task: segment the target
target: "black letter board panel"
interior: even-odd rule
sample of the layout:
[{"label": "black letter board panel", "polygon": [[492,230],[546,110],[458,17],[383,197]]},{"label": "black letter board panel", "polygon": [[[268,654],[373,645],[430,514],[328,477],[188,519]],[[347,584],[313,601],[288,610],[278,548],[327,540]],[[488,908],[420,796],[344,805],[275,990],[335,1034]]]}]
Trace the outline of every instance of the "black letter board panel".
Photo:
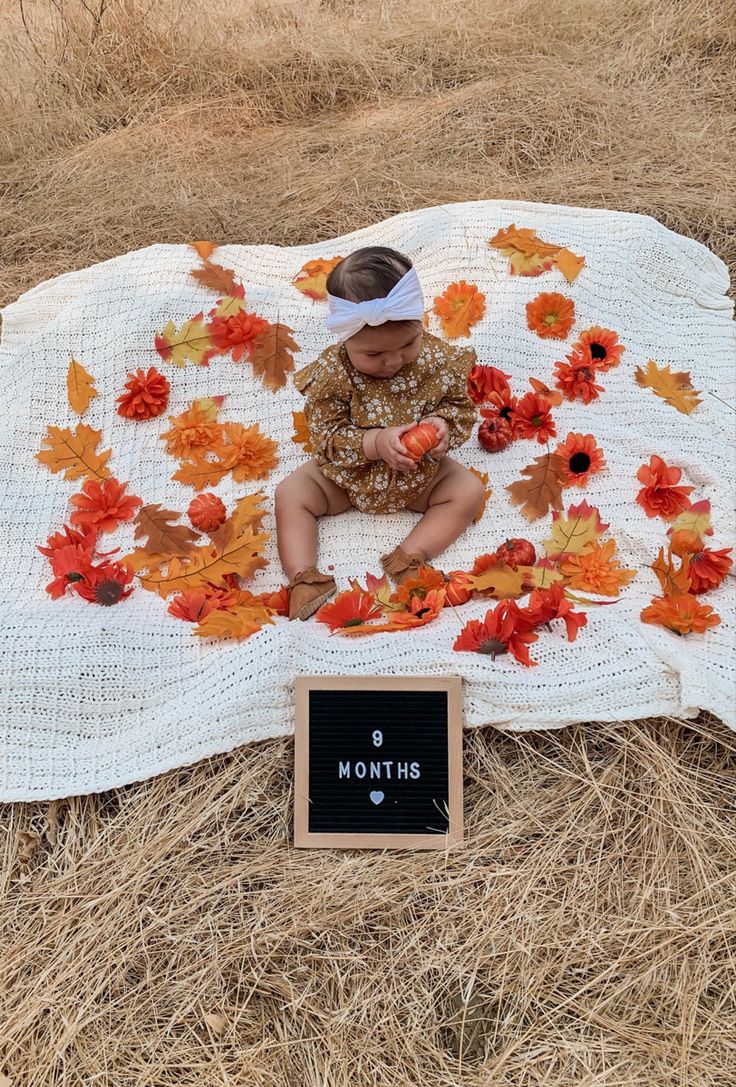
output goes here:
[{"label": "black letter board panel", "polygon": [[462,749],[461,680],[456,677],[296,677],[295,778],[295,846],[442,848],[462,838]]}]

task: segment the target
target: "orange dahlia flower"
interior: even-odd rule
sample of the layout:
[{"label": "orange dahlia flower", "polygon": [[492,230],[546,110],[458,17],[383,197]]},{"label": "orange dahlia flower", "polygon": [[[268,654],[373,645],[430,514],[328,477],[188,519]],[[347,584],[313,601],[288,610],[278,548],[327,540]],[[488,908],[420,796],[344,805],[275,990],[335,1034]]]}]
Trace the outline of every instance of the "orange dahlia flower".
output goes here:
[{"label": "orange dahlia flower", "polygon": [[218,600],[203,590],[199,589],[180,592],[170,602],[167,610],[173,617],[187,622],[198,623],[213,611],[219,608]]},{"label": "orange dahlia flower", "polygon": [[530,330],[535,331],[541,338],[550,338],[565,339],[574,323],[574,304],[572,300],[556,292],[542,292],[533,300],[526,304],[527,324]]},{"label": "orange dahlia flower", "polygon": [[598,326],[594,326],[581,333],[578,339],[572,347],[573,352],[578,352],[584,355],[594,369],[604,372],[618,365],[621,360],[621,356],[625,349],[618,341],[618,336],[616,332]]},{"label": "orange dahlia flower", "polygon": [[289,593],[287,585],[281,585],[278,591],[272,592],[264,592],[260,594],[261,601],[265,606],[279,615],[284,616],[288,616],[289,610]]},{"label": "orange dahlia flower", "polygon": [[467,392],[470,399],[477,404],[487,401],[492,393],[510,393],[510,388],[508,380],[510,376],[494,366],[477,364],[472,367],[467,376]]},{"label": "orange dahlia flower", "polygon": [[52,534],[48,539],[46,547],[37,546],[37,550],[46,557],[51,558],[60,549],[73,545],[94,550],[99,532],[98,526],[84,526],[78,532],[65,524],[62,531]]},{"label": "orange dahlia flower", "polygon": [[166,452],[180,460],[189,460],[197,453],[216,448],[222,439],[222,428],[220,424],[211,420],[211,413],[195,403],[178,416],[168,417],[172,425],[171,429],[161,435],[161,439],[166,443]]},{"label": "orange dahlia flower", "polygon": [[167,407],[170,388],[168,380],[153,367],[144,372],[141,368],[127,375],[128,379],[124,387],[130,391],[118,398],[118,415],[139,420],[159,416]]},{"label": "orange dahlia flower", "polygon": [[381,617],[382,613],[371,594],[360,588],[356,588],[342,592],[331,602],[323,604],[315,614],[315,619],[328,625],[333,633],[339,629],[356,627],[370,620]]},{"label": "orange dahlia flower", "polygon": [[688,498],[694,487],[676,486],[681,478],[682,470],[678,467],[669,467],[658,455],[653,455],[650,459],[649,465],[642,465],[637,473],[637,478],[644,486],[637,496],[636,500],[644,510],[648,517],[660,516],[667,521],[673,520],[691,505]]},{"label": "orange dahlia flower", "polygon": [[526,438],[536,438],[538,442],[543,443],[556,436],[556,428],[550,413],[550,407],[549,402],[546,398],[535,393],[528,393],[518,401],[514,414],[514,424],[515,436]]},{"label": "orange dahlia flower", "polygon": [[417,597],[422,601],[430,591],[444,588],[446,583],[442,572],[428,565],[419,566],[416,577],[409,577],[399,584],[391,598],[392,602],[402,603],[408,607],[412,598]]},{"label": "orange dahlia flower", "polygon": [[94,553],[94,545],[67,544],[69,545],[54,548],[48,559],[55,577],[45,588],[53,600],[63,596],[68,588],[75,588],[88,574],[92,568]]},{"label": "orange dahlia flower", "polygon": [[582,554],[569,556],[561,566],[561,571],[571,588],[584,590],[608,596],[618,596],[620,588],[630,583],[636,575],[637,570],[623,569],[614,557],[616,549],[616,541],[612,539],[602,544],[598,543],[590,550]]},{"label": "orange dahlia flower", "polygon": [[691,582],[691,592],[700,594],[720,585],[728,573],[732,565],[731,548],[725,548],[718,550],[703,548],[700,551],[691,555],[688,572]]},{"label": "orange dahlia flower", "polygon": [[221,450],[221,464],[228,470],[232,470],[233,480],[240,482],[266,477],[278,463],[277,442],[262,434],[257,423],[247,428],[239,423],[225,423],[222,427],[224,440]]},{"label": "orange dahlia flower", "polygon": [[559,618],[564,620],[568,641],[574,641],[579,630],[587,625],[587,614],[580,612],[575,612],[573,604],[564,595],[564,586],[559,582],[546,589],[534,589],[530,595],[528,605],[520,611],[527,616],[532,629],[544,624],[548,624],[553,620]]},{"label": "orange dahlia flower", "polygon": [[134,495],[126,495],[127,484],[110,477],[101,481],[87,479],[81,492],[71,497],[71,502],[76,508],[70,518],[71,524],[95,526],[102,532],[111,532],[121,523],[133,520],[138,509],[142,504],[142,499]]},{"label": "orange dahlia flower", "polygon": [[511,652],[514,657],[524,665],[531,666],[537,663],[529,658],[528,646],[538,640],[538,635],[531,630],[529,617],[525,616],[514,600],[503,600],[493,608],[489,609],[482,621],[473,619],[467,622],[453,644],[454,651],[470,651],[490,655],[494,661],[496,656]]},{"label": "orange dahlia flower", "polygon": [[491,553],[485,553],[477,557],[474,561],[471,573],[474,577],[483,573],[487,570],[498,565],[499,560],[496,552]]},{"label": "orange dahlia flower", "polygon": [[250,349],[255,339],[267,331],[269,327],[269,322],[243,310],[240,310],[227,318],[214,317],[207,327],[214,350],[208,351],[208,356],[217,353],[225,353],[232,349],[232,359],[236,362],[240,361],[245,351]]},{"label": "orange dahlia flower", "polygon": [[689,593],[671,596],[655,597],[649,606],[641,612],[640,617],[643,622],[662,626],[680,635],[691,633],[703,633],[709,628],[720,624],[720,618],[710,606],[702,605]]},{"label": "orange dahlia flower", "polygon": [[586,486],[590,475],[599,472],[606,467],[604,456],[602,451],[597,445],[595,437],[590,434],[569,433],[564,442],[560,443],[555,453],[563,459],[567,472],[567,479],[565,485]]},{"label": "orange dahlia flower", "polygon": [[111,606],[128,597],[133,591],[133,587],[127,588],[133,579],[134,573],[132,567],[126,563],[113,562],[90,568],[76,587],[77,592],[87,601],[105,606]]},{"label": "orange dahlia flower", "polygon": [[603,387],[594,382],[595,370],[589,362],[580,354],[574,353],[567,356],[568,362],[559,361],[555,363],[556,377],[554,382],[568,400],[580,399],[586,404],[598,397],[600,392],[605,391]]}]

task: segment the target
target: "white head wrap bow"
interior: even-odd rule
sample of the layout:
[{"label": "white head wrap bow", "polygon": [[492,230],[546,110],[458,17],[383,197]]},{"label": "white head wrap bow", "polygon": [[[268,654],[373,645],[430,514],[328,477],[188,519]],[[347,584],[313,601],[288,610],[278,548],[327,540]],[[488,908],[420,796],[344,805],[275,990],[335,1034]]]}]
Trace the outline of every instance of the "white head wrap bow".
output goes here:
[{"label": "white head wrap bow", "polygon": [[326,326],[342,341],[347,340],[366,325],[377,326],[389,321],[422,320],[424,312],[424,299],[416,271],[413,266],[395,285],[385,297],[367,300],[357,303],[328,294],[329,315],[326,319]]}]

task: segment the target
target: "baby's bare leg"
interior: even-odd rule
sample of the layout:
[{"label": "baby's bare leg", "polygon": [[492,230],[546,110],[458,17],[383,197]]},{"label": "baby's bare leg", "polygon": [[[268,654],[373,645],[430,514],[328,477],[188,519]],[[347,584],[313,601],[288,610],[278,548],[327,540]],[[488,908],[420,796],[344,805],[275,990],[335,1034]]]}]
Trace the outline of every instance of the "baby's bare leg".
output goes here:
[{"label": "baby's bare leg", "polygon": [[479,479],[460,463],[449,457],[444,457],[437,474],[427,489],[406,508],[425,513],[400,546],[408,553],[420,552],[430,559],[444,551],[465,529],[472,521],[480,508],[484,495],[484,488]]},{"label": "baby's bare leg", "polygon": [[346,511],[352,504],[345,491],[323,475],[314,461],[310,460],[281,481],[277,486],[275,494],[277,545],[280,560],[287,578],[291,580],[296,574],[316,565],[318,540],[317,518],[326,514],[331,515]]}]

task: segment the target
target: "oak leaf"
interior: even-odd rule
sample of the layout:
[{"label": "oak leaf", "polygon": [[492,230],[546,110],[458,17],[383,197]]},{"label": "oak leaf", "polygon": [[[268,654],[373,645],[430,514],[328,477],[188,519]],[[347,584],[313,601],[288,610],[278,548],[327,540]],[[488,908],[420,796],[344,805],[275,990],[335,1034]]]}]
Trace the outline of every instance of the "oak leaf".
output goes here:
[{"label": "oak leaf", "polygon": [[529,591],[531,576],[531,566],[520,566],[515,569],[504,563],[499,563],[477,575],[468,575],[474,590],[497,599],[518,598]]},{"label": "oak leaf", "polygon": [[171,320],[165,325],[161,332],[155,336],[155,348],[163,360],[172,362],[179,367],[184,367],[189,360],[197,365],[207,365],[206,352],[212,349],[211,337],[205,326],[201,312],[190,320],[185,321],[178,331]]},{"label": "oak leaf", "polygon": [[198,492],[210,487],[217,486],[229,470],[228,466],[219,461],[209,461],[202,453],[193,454],[191,460],[181,465],[171,479],[192,487]]},{"label": "oak leaf", "polygon": [[538,276],[556,265],[569,283],[573,282],[585,263],[585,259],[576,255],[568,249],[544,242],[537,236],[536,232],[528,228],[516,228],[514,223],[508,229],[501,228],[489,242],[490,246],[499,250],[509,259],[511,275]]},{"label": "oak leaf", "polygon": [[563,505],[561,491],[567,476],[565,461],[555,454],[549,453],[537,458],[523,469],[521,475],[529,477],[510,484],[505,488],[510,492],[512,504],[521,506],[521,513],[529,522],[545,515],[550,508],[561,510]]},{"label": "oak leaf", "polygon": [[692,387],[690,372],[671,372],[670,366],[658,367],[655,361],[650,359],[645,370],[639,367],[635,370],[635,378],[638,386],[651,388],[655,394],[683,414],[690,414],[701,401],[698,397],[698,391]]},{"label": "oak leaf", "polygon": [[275,392],[286,384],[286,375],[294,370],[295,366],[292,352],[301,350],[292,337],[293,330],[284,324],[276,323],[269,325],[268,329],[254,339],[249,356],[255,374],[268,389]]},{"label": "oak leaf", "polygon": [[660,583],[664,597],[689,593],[691,586],[691,580],[689,576],[690,556],[685,554],[678,569],[675,558],[669,548],[666,556],[663,548],[661,548],[656,560],[651,566]]},{"label": "oak leaf", "polygon": [[194,269],[191,273],[192,277],[202,286],[215,291],[221,295],[233,297],[244,297],[244,286],[236,280],[234,271],[205,259],[201,268]]},{"label": "oak leaf", "polygon": [[198,254],[203,261],[207,261],[216,247],[216,244],[206,240],[199,240],[188,243]]},{"label": "oak leaf", "polygon": [[182,556],[188,554],[200,536],[186,525],[173,523],[181,517],[180,513],[162,508],[160,502],[143,506],[136,517],[136,527],[134,535],[135,540],[147,539],[142,549],[149,554],[161,557]]},{"label": "oak leaf", "polygon": [[261,629],[264,624],[273,625],[271,614],[268,608],[254,604],[248,604],[226,609],[218,609],[211,612],[195,627],[194,634],[201,637],[220,637],[242,639],[246,638]]},{"label": "oak leaf", "polygon": [[239,532],[228,529],[227,521],[211,538],[212,544],[193,548],[186,557],[174,557],[169,560],[167,572],[159,569],[141,577],[141,586],[164,597],[173,593],[203,587],[207,585],[226,586],[225,575],[234,573],[244,578],[250,577],[259,569],[265,568],[268,564],[261,553],[271,534],[255,532],[249,523]]},{"label": "oak leaf", "polygon": [[563,576],[555,562],[548,558],[542,558],[535,565],[529,568],[529,572],[528,581],[531,586],[538,589],[544,589],[548,588],[555,583],[563,580]]},{"label": "oak leaf", "polygon": [[577,505],[570,506],[567,515],[555,510],[552,519],[552,534],[550,539],[542,542],[548,557],[560,561],[565,555],[577,555],[590,550],[609,525],[602,522],[598,509],[589,505],[584,501]]},{"label": "oak leaf", "polygon": [[450,284],[443,294],[435,298],[433,311],[440,319],[444,334],[451,339],[470,336],[470,328],[482,318],[485,312],[485,297],[475,285],[460,280],[459,282]]},{"label": "oak leaf", "polygon": [[313,451],[310,434],[307,424],[305,412],[300,411],[292,411],[294,429],[294,433],[291,439],[294,443],[302,445],[304,451],[308,453]]},{"label": "oak leaf", "polygon": [[339,256],[329,259],[321,258],[306,262],[293,279],[292,284],[303,294],[316,301],[325,301],[327,297],[326,281],[331,271],[344,259]]},{"label": "oak leaf", "polygon": [[97,446],[101,437],[101,432],[80,423],[74,432],[67,428],[60,428],[49,425],[44,441],[49,444],[49,449],[43,449],[35,456],[40,463],[45,464],[53,473],[64,472],[64,479],[71,480],[87,477],[104,479],[110,476],[110,470],[106,467],[112,451],[97,452]]},{"label": "oak leaf", "polygon": [[69,404],[77,414],[82,415],[93,398],[98,396],[93,378],[81,363],[72,358],[67,373],[67,387]]}]

